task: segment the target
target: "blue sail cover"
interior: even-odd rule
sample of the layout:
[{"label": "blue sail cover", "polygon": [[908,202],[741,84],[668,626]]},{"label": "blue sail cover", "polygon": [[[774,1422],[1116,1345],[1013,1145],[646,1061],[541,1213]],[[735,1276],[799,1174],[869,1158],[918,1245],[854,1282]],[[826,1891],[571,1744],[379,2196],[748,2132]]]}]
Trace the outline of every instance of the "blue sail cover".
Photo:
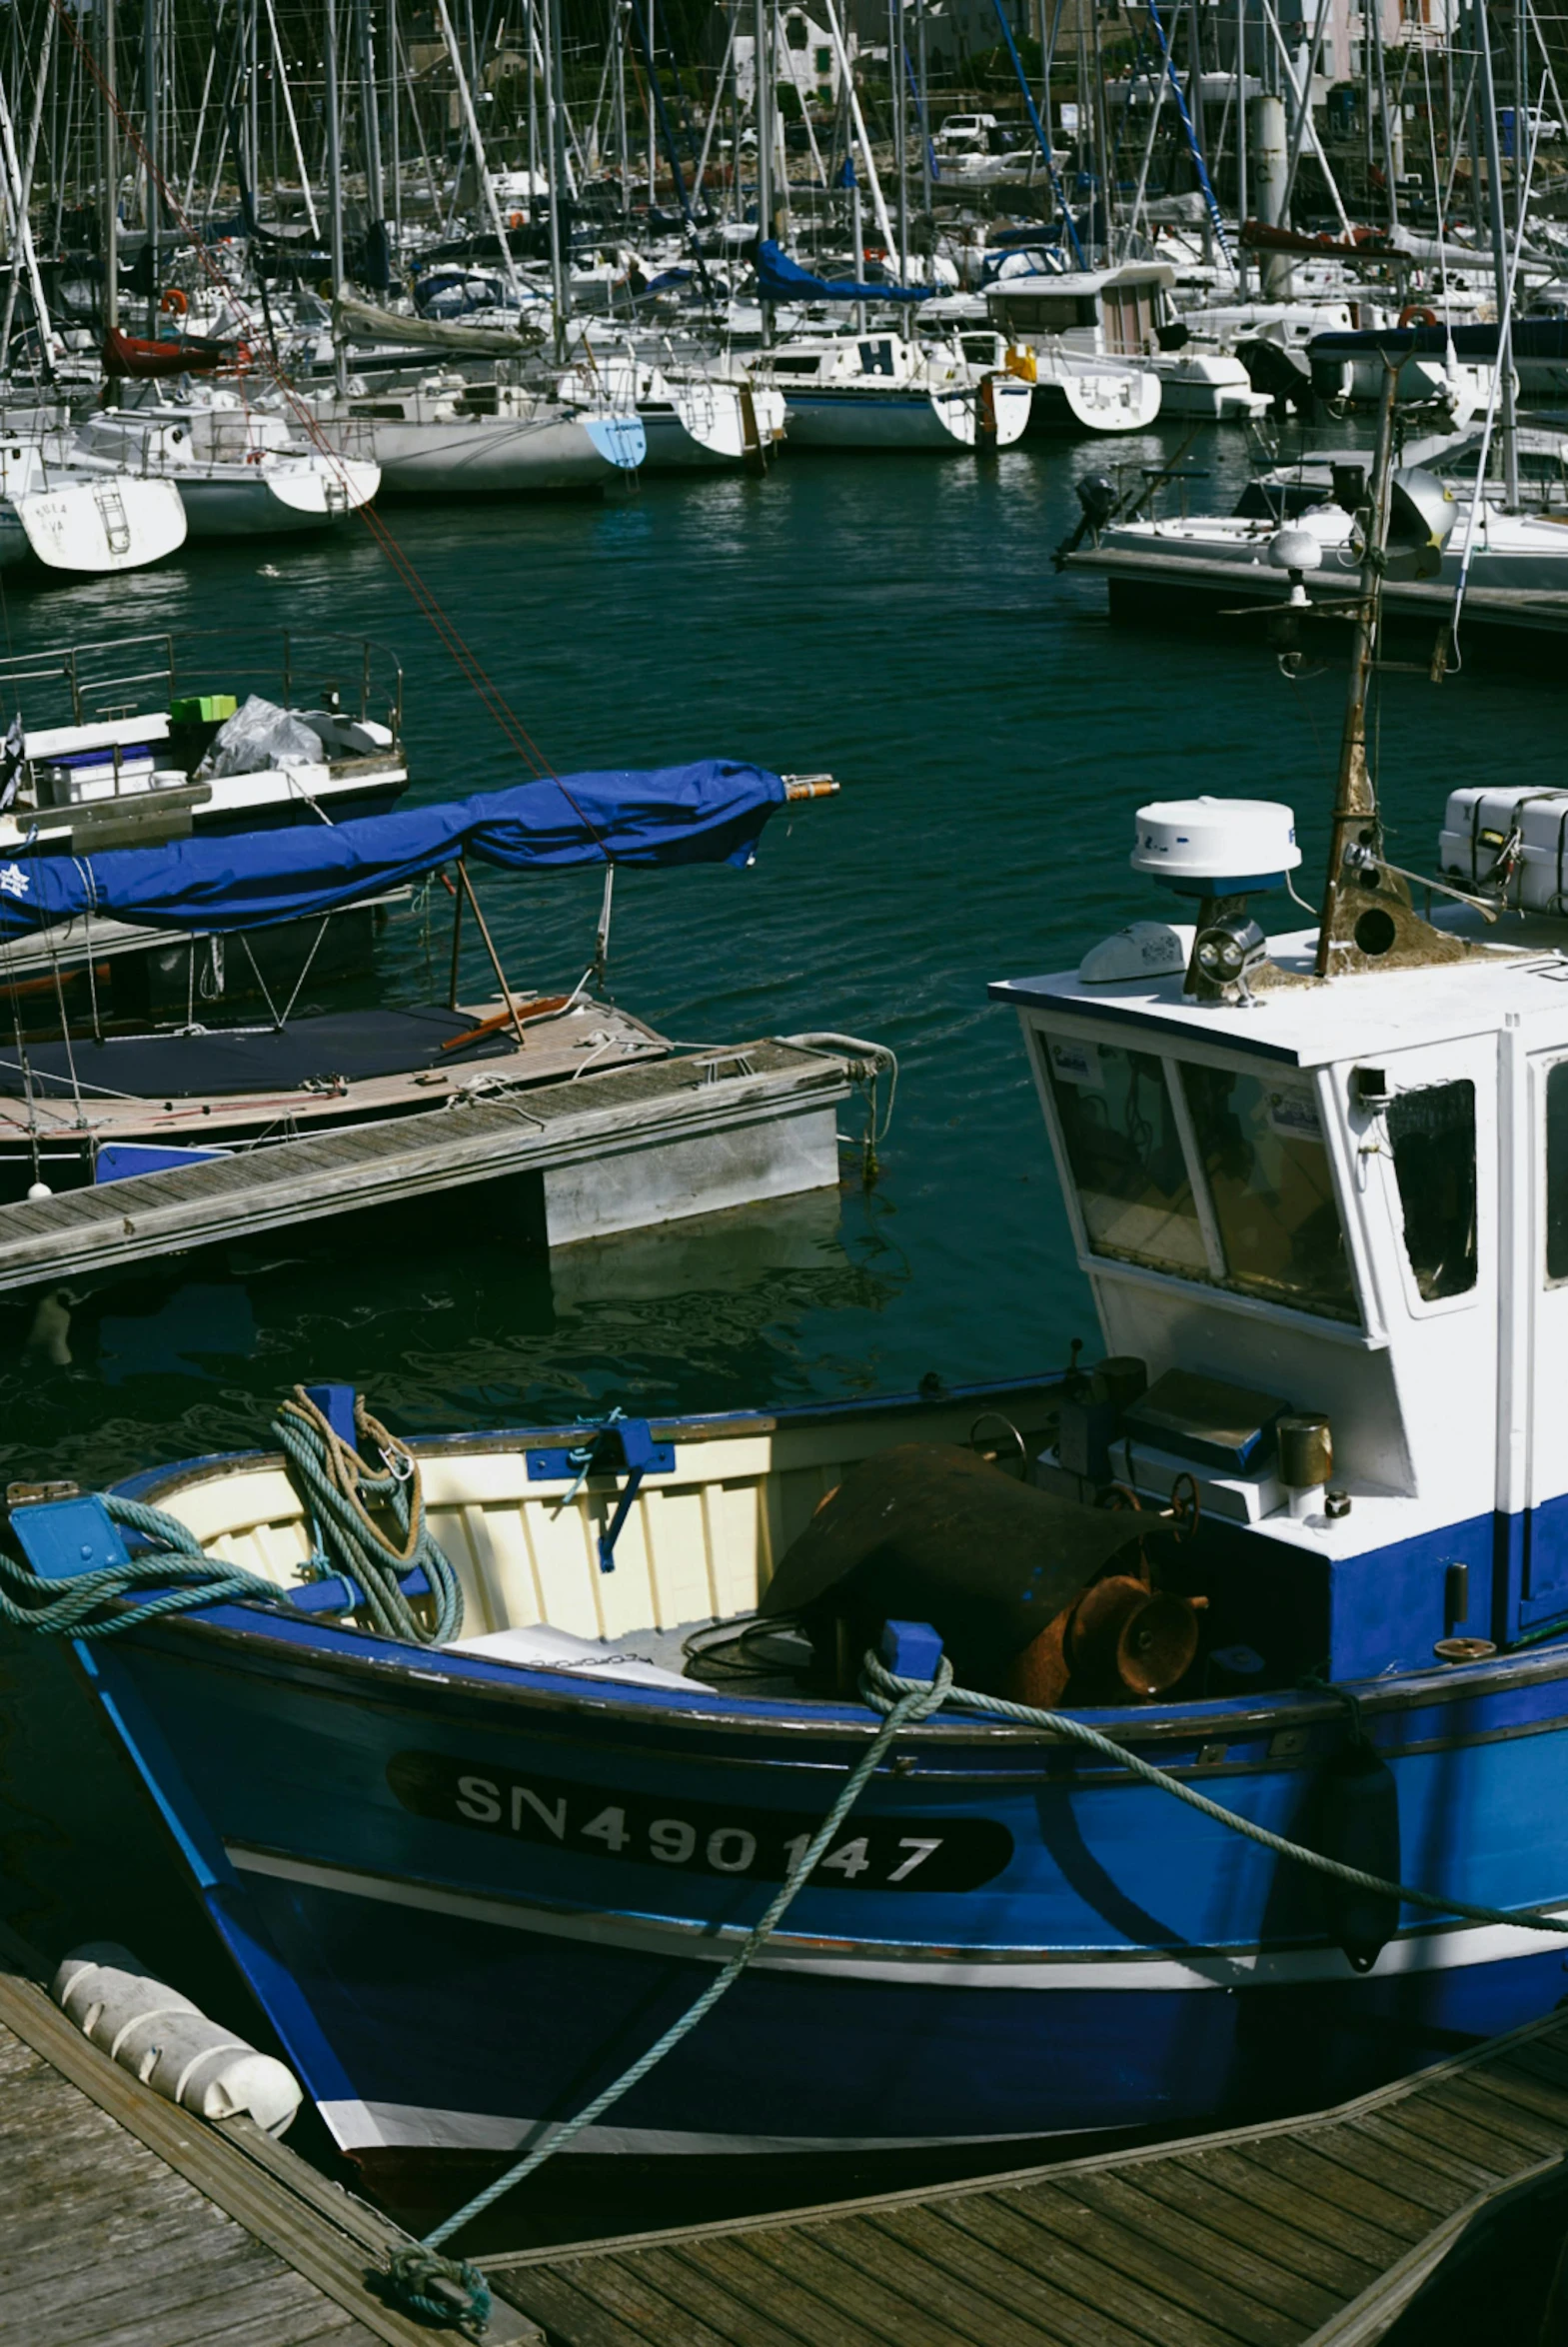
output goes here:
[{"label": "blue sail cover", "polygon": [[788,257],[775,240],[761,239],[756,250],[755,265],[760,299],[773,302],[829,301],[924,301],[935,291],[934,287],[911,288],[894,285],[819,280]]},{"label": "blue sail cover", "polygon": [[0,936],[29,932],[89,914],[160,928],[215,933],[319,916],[420,878],[462,855],[503,870],[563,870],[606,862],[645,868],[723,862],[743,867],[753,862],[760,833],[786,793],[781,777],[753,765],[713,760],[668,769],[596,772],[533,782],[461,801],[330,826],[314,825],[76,857],[52,852],[0,859]]}]

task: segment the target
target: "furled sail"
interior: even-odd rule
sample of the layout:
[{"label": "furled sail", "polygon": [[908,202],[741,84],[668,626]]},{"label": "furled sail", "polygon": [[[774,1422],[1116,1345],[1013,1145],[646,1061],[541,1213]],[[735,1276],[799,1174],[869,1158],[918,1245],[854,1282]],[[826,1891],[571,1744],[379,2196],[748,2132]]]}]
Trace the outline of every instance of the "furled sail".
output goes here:
[{"label": "furled sail", "polygon": [[617,770],[541,780],[456,802],[330,826],[305,826],[80,857],[22,851],[0,865],[0,936],[26,932],[93,913],[156,927],[216,933],[323,914],[418,879],[463,855],[505,870],[567,869],[607,862],[647,868],[718,862],[749,865],[768,817],[789,796],[781,777],[751,764],[711,760],[662,770]]},{"label": "furled sail", "polygon": [[[513,356],[538,347],[544,338],[544,326],[521,318],[516,329],[476,325],[460,320],[438,320],[391,312],[365,302],[343,289],[338,295],[337,308],[348,328],[389,342],[489,356]],[[541,317],[548,317],[548,308],[540,303]]]}]

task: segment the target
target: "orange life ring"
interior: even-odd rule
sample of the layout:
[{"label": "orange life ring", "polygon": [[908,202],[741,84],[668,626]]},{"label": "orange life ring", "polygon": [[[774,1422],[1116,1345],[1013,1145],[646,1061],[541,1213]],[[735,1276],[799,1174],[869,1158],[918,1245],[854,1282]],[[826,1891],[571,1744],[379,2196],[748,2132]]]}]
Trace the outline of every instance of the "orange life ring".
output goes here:
[{"label": "orange life ring", "polygon": [[1429,306],[1412,303],[1407,305],[1399,312],[1398,327],[1401,331],[1414,323],[1434,328],[1439,322],[1435,313]]},{"label": "orange life ring", "polygon": [[170,287],[163,292],[160,301],[160,311],[165,314],[182,316],[188,313],[189,306],[188,297],[179,287]]},{"label": "orange life ring", "polygon": [[527,217],[521,210],[513,210],[509,216],[509,228],[514,231],[519,230],[527,226]]}]

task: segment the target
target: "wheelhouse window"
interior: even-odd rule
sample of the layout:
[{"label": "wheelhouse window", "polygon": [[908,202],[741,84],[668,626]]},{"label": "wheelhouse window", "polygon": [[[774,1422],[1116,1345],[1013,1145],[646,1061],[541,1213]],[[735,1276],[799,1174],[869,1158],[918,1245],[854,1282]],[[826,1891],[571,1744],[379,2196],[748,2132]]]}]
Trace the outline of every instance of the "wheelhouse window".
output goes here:
[{"label": "wheelhouse window", "polygon": [[1568,1060],[1550,1067],[1546,1080],[1546,1150],[1545,1154],[1546,1229],[1546,1271],[1549,1281],[1568,1280]]},{"label": "wheelhouse window", "polygon": [[[1356,1323],[1360,1317],[1349,1251],[1313,1089],[1305,1079],[1167,1061],[1161,1054],[1040,1034],[1039,1048],[1090,1249],[1096,1254],[1236,1291],[1312,1314]],[[1568,1272],[1568,1100],[1564,1100],[1564,1257]]]},{"label": "wheelhouse window", "polygon": [[[1398,1093],[1387,1108],[1387,1125],[1402,1212],[1407,1253],[1420,1296],[1431,1302],[1473,1289],[1477,1278],[1477,1180],[1474,1083],[1465,1080]],[[1548,1113],[1550,1121],[1551,1082],[1549,1078]]]},{"label": "wheelhouse window", "polygon": [[1267,1077],[1187,1064],[1179,1075],[1224,1259],[1226,1284],[1297,1307],[1345,1318],[1357,1317],[1352,1272],[1312,1090]]},{"label": "wheelhouse window", "polygon": [[1046,1037],[1042,1053],[1080,1205],[1093,1251],[1192,1277],[1208,1276],[1207,1256],[1180,1136],[1159,1057],[1115,1047]]}]

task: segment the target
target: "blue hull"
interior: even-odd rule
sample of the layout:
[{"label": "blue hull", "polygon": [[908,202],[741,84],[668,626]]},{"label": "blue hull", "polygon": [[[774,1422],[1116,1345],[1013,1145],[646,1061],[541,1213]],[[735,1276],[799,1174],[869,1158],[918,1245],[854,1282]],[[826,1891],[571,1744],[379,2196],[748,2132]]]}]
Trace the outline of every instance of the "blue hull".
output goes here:
[{"label": "blue hull", "polygon": [[[584,1683],[226,1607],[79,1656],[180,1839],[218,1926],[340,2142],[369,2172],[428,2173],[502,2156],[582,2106],[688,2005],[778,1884],[791,1835],[821,1815],[875,1723],[861,1708]],[[1358,1974],[1339,1946],[1320,1882],[1117,1770],[992,1723],[939,1717],[906,1737],[897,1764],[879,1774],[758,1964],[695,2035],[576,2148],[671,2154],[972,2147],[1121,2130],[1184,2130],[1345,2097],[1547,2010],[1563,1994],[1565,1941],[1539,1929],[1468,1925],[1410,1909],[1371,1969]],[[1568,1902],[1568,1655],[1540,1651],[1362,1687],[1363,1717],[1398,1786],[1403,1878],[1501,1907]],[[1342,1704],[1294,1693],[1089,1716],[1232,1809],[1309,1840],[1322,1768],[1346,1742]]]}]

